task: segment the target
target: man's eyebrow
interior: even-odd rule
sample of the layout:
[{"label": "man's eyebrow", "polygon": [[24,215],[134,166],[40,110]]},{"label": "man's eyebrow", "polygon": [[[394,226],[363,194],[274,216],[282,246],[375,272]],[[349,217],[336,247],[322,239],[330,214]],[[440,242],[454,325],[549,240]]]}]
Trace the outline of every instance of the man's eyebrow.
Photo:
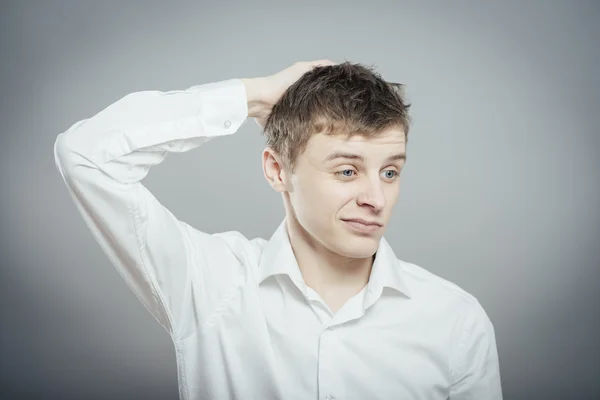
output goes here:
[{"label": "man's eyebrow", "polygon": [[[364,162],[364,158],[362,156],[355,154],[343,152],[335,152],[326,157],[325,162],[329,162],[335,159],[340,158],[351,159],[355,159]],[[387,158],[386,161],[387,162],[399,160],[406,160],[406,153],[402,152],[404,153],[395,154]]]}]

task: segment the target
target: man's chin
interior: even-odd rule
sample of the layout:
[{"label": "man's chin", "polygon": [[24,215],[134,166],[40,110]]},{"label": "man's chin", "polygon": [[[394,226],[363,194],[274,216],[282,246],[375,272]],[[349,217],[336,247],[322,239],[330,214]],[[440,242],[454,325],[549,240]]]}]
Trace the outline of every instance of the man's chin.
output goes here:
[{"label": "man's chin", "polygon": [[378,236],[367,236],[362,237],[354,237],[349,240],[344,241],[344,243],[340,246],[344,256],[355,258],[364,258],[371,257],[377,250],[379,245],[380,237]]}]

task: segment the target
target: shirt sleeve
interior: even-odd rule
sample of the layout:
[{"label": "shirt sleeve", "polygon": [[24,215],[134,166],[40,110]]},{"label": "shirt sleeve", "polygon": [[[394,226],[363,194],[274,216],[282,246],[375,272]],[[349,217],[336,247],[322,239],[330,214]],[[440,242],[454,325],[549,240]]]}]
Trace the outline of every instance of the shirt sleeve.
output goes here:
[{"label": "shirt sleeve", "polygon": [[208,319],[228,290],[233,287],[241,272],[240,262],[232,250],[232,240],[245,239],[240,235],[205,234],[190,227],[162,205],[141,182],[152,167],[162,162],[170,153],[189,151],[216,137],[235,133],[246,119],[248,110],[245,87],[240,78],[189,87],[186,91],[144,91],[128,94],[90,118],[78,121],[57,137],[54,146],[55,163],[80,214],[99,245],[132,291],[171,336],[181,338]]},{"label": "shirt sleeve", "polygon": [[502,400],[502,389],[494,327],[487,314],[479,302],[475,301],[474,306],[470,309],[465,317],[460,340],[453,358],[452,367],[453,384],[450,390],[450,400]]}]

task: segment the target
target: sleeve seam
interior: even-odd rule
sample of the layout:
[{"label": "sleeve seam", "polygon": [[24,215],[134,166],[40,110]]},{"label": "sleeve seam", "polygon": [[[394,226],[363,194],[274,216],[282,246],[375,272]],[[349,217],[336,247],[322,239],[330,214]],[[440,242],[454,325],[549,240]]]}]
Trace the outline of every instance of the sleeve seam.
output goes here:
[{"label": "sleeve seam", "polygon": [[[153,293],[158,299],[161,306],[167,317],[168,326],[164,326],[173,340],[174,330],[173,318],[170,312],[166,306],[162,295],[159,288],[158,288],[154,278],[149,272],[146,263],[145,243],[138,230],[139,223],[138,222],[138,210],[136,204],[130,204],[129,206],[134,224],[134,230],[136,238],[138,242],[138,249],[140,253],[141,262],[144,272],[150,281]],[[154,316],[162,326],[163,321],[158,320],[157,316]]]},{"label": "sleeve seam", "polygon": [[456,354],[456,359],[452,361],[452,356],[450,362],[450,372],[452,381],[451,386],[451,390],[456,381],[458,377],[457,371],[458,371],[460,365],[464,360],[464,353],[466,346],[466,337],[465,333],[466,329],[466,315],[462,322],[462,325],[459,331],[459,343],[458,348]]}]

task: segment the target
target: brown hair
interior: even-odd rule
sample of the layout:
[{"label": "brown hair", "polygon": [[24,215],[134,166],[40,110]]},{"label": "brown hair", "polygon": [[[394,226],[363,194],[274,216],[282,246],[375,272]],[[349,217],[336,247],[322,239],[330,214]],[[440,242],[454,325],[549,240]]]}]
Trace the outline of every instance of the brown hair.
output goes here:
[{"label": "brown hair", "polygon": [[293,171],[297,157],[304,151],[312,133],[322,133],[328,135],[344,133],[349,137],[358,134],[365,136],[374,136],[390,128],[402,128],[407,142],[411,118],[408,114],[409,106],[402,95],[404,85],[385,81],[370,67],[347,61],[336,65],[318,66],[307,72],[288,88],[274,106],[265,124],[264,133],[267,145],[273,148]]}]

